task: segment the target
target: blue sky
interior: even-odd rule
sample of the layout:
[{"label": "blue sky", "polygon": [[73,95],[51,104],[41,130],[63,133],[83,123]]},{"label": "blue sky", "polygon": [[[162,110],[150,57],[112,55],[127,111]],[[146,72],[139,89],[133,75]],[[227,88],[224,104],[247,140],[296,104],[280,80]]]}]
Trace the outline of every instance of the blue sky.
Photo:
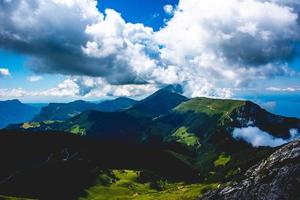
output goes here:
[{"label": "blue sky", "polygon": [[[53,0],[47,1],[16,0],[0,2],[0,55],[0,100],[18,98],[25,102],[61,102],[79,99],[94,100],[124,96],[139,98],[169,84],[183,84],[186,97],[207,96],[222,98],[241,98],[255,101],[267,109],[278,114],[300,117],[300,107],[299,103],[300,91],[299,67],[300,59],[299,3],[271,0],[267,3],[260,0],[239,1],[169,0],[142,0],[104,0],[96,2],[92,0],[75,1],[71,0],[58,2]],[[275,16],[273,12],[282,13]]]},{"label": "blue sky", "polygon": [[154,30],[158,30],[160,27],[164,26],[164,19],[167,19],[171,17],[170,15],[166,14],[163,8],[167,4],[175,7],[178,3],[178,0],[160,0],[153,2],[153,0],[125,0],[127,1],[121,0],[100,0],[98,6],[99,10],[103,12],[106,8],[111,8],[121,13],[123,18],[128,22],[137,23],[143,23],[144,25],[152,27]]}]

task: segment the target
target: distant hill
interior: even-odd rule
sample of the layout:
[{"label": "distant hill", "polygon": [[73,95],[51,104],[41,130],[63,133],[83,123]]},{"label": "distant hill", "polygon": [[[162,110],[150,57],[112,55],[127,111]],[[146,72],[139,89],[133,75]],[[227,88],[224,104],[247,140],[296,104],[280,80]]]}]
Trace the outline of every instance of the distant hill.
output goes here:
[{"label": "distant hill", "polygon": [[97,105],[97,110],[102,111],[109,112],[113,112],[118,111],[129,108],[137,103],[138,101],[125,97],[120,97],[113,100],[109,100],[105,101],[102,102]]},{"label": "distant hill", "polygon": [[19,100],[10,100],[6,101],[0,101],[0,128],[3,128],[10,124],[30,121],[34,115],[38,113],[40,109],[38,107],[30,106],[26,104],[21,103]]},{"label": "distant hill", "polygon": [[42,107],[41,112],[35,116],[32,120],[33,121],[37,121],[56,120],[64,120],[75,116],[86,110],[94,109],[96,108],[96,104],[80,100],[69,103],[51,103],[44,107]]},{"label": "distant hill", "polygon": [[98,104],[93,103],[80,100],[68,103],[51,103],[48,105],[44,107],[42,107],[41,112],[35,116],[32,120],[37,122],[49,120],[65,120],[75,116],[85,111],[90,110],[96,110],[101,111],[112,112],[128,108],[136,103],[136,101],[129,98],[124,97],[120,97],[120,98],[105,101]]}]

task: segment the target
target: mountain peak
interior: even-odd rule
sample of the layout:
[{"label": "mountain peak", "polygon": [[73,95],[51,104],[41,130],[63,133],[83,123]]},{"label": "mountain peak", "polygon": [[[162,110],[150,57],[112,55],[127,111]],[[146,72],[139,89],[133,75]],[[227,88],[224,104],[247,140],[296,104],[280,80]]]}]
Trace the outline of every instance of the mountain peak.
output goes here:
[{"label": "mountain peak", "polygon": [[134,100],[132,99],[127,97],[121,96],[122,97],[118,97],[115,99],[113,100]]},{"label": "mountain peak", "polygon": [[182,87],[170,85],[157,91],[151,95],[137,103],[137,104],[130,109],[130,112],[140,113],[144,113],[147,116],[151,117],[155,117],[166,114],[178,105],[182,103],[183,102],[188,100],[188,98],[177,93],[176,91],[180,91],[180,87]]},{"label": "mountain peak", "polygon": [[173,84],[169,85],[159,90],[160,91],[168,91],[173,93],[182,94],[183,92],[183,87],[179,84]]},{"label": "mountain peak", "polygon": [[21,104],[23,103],[19,100],[17,99],[13,99],[11,100],[7,100],[6,102],[10,103]]}]

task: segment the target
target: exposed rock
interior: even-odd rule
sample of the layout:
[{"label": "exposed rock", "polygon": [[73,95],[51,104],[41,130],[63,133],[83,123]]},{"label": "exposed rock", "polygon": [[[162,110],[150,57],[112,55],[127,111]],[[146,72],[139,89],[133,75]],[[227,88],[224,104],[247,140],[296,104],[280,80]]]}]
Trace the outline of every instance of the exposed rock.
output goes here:
[{"label": "exposed rock", "polygon": [[300,140],[296,140],[296,141],[289,143],[280,148],[267,158],[257,165],[250,168],[245,174],[245,178],[240,182],[224,188],[206,193],[201,199],[202,200],[214,199],[223,200],[295,200],[300,199]]}]

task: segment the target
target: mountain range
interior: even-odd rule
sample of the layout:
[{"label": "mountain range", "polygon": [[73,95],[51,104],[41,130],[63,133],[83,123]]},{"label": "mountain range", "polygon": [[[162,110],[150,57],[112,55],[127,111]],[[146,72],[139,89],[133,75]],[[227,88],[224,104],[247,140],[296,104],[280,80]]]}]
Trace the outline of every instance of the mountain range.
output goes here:
[{"label": "mountain range", "polygon": [[[169,86],[160,90],[140,101],[129,101],[129,104],[124,104],[113,109],[95,109],[95,104],[79,101],[61,105],[53,104],[43,108],[39,116],[43,113],[49,113],[54,118],[46,118],[29,122],[9,125],[5,130],[6,139],[12,137],[21,138],[26,141],[26,137],[37,138],[37,143],[44,143],[46,153],[42,155],[36,155],[35,150],[30,151],[23,158],[30,157],[33,163],[23,161],[31,166],[46,166],[37,172],[27,170],[28,166],[9,162],[7,169],[15,169],[10,172],[4,173],[3,177],[20,168],[27,169],[11,181],[5,181],[2,194],[9,195],[14,195],[13,188],[19,188],[15,184],[25,183],[29,176],[37,177],[36,183],[42,182],[39,178],[44,174],[55,173],[63,173],[65,169],[51,164],[60,163],[64,159],[72,164],[67,164],[68,168],[81,171],[78,167],[84,167],[84,174],[89,177],[87,183],[76,183],[79,190],[85,189],[97,184],[93,182],[101,175],[112,182],[109,187],[113,187],[115,176],[120,177],[119,171],[104,171],[110,169],[131,169],[138,175],[130,187],[143,187],[150,182],[158,191],[157,186],[164,192],[166,188],[183,181],[187,184],[182,186],[188,188],[196,186],[202,188],[198,183],[204,183],[212,189],[233,183],[242,179],[249,168],[265,159],[277,150],[279,146],[299,138],[300,119],[280,116],[272,114],[250,101],[222,99],[214,99],[202,97],[189,99],[181,94],[178,86]],[[33,194],[34,189],[38,184],[34,183],[25,190],[18,190],[17,196],[30,197],[45,197],[49,185],[45,183],[44,194]],[[59,140],[62,138],[58,149],[53,149],[51,143]],[[53,198],[58,198],[58,192],[53,192]],[[107,187],[102,184],[98,184],[98,188]],[[10,148],[17,145],[11,143]],[[144,181],[135,182],[140,179]],[[83,194],[73,194],[79,196]]]},{"label": "mountain range", "polygon": [[57,120],[65,120],[75,116],[83,112],[84,111],[91,110],[95,110],[108,112],[112,112],[128,108],[135,104],[136,102],[135,100],[128,98],[124,97],[120,97],[113,100],[108,100],[98,103],[93,103],[80,100],[68,103],[51,103],[48,105],[44,107],[42,107],[41,112],[35,116],[32,120],[32,121],[36,121]]},{"label": "mountain range", "polygon": [[16,99],[14,100],[0,101],[0,128],[3,128],[11,124],[34,121],[38,122],[42,121],[53,120],[65,120],[77,115],[84,111],[91,110],[95,110],[108,112],[112,112],[128,108],[137,103],[137,101],[129,98],[124,97],[120,97],[112,100],[108,100],[98,103],[94,103],[80,100],[68,103],[50,103],[45,105],[43,104],[25,104]]}]

